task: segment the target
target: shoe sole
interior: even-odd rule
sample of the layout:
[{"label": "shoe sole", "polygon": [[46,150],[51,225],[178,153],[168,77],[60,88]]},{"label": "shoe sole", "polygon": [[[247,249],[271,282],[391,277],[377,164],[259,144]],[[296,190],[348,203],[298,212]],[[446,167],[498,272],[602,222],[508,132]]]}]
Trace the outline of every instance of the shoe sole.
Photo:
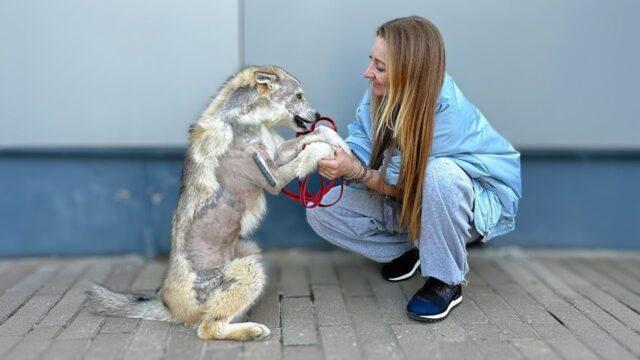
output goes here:
[{"label": "shoe sole", "polygon": [[449,305],[445,312],[439,314],[429,315],[418,315],[414,313],[408,312],[407,314],[411,319],[423,322],[437,322],[445,319],[448,315],[452,309],[459,305],[462,301],[462,295],[460,297],[452,301]]},{"label": "shoe sole", "polygon": [[420,261],[417,261],[412,270],[406,274],[403,275],[398,277],[385,279],[388,281],[395,282],[396,282],[408,279],[408,278],[412,277],[420,266]]}]

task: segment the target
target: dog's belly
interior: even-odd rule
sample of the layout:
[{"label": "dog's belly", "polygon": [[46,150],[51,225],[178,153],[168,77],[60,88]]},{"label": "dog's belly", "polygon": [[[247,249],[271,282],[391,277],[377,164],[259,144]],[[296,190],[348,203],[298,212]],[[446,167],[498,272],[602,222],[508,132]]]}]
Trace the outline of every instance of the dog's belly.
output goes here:
[{"label": "dog's belly", "polygon": [[187,235],[185,249],[188,261],[193,269],[197,271],[214,268],[222,265],[233,259],[235,241],[239,234],[241,229],[241,224],[242,212],[223,202],[218,202],[217,204],[213,204],[200,211],[197,217],[193,222]]}]

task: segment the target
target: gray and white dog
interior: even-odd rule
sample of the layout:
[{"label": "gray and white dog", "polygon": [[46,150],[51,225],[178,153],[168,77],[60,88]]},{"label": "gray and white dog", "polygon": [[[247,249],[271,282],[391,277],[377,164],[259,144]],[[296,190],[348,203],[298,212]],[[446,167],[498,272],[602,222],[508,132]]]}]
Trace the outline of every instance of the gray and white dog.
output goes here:
[{"label": "gray and white dog", "polygon": [[197,326],[198,337],[205,339],[252,340],[267,338],[271,331],[264,325],[250,322],[230,323],[251,306],[262,292],[266,279],[258,248],[255,243],[243,240],[257,227],[266,210],[263,189],[277,195],[284,186],[295,178],[302,178],[316,169],[319,160],[333,158],[335,148],[341,147],[348,151],[346,143],[332,130],[321,126],[308,135],[285,141],[273,130],[276,126],[287,125],[297,131],[306,130],[306,126],[319,116],[306,100],[299,82],[280,67],[246,67],[226,82],[195,124],[190,129],[190,143],[185,160],[179,201],[173,217],[171,254],[168,272],[157,297],[117,293],[96,285],[89,293],[88,308],[99,314],[188,323]]}]

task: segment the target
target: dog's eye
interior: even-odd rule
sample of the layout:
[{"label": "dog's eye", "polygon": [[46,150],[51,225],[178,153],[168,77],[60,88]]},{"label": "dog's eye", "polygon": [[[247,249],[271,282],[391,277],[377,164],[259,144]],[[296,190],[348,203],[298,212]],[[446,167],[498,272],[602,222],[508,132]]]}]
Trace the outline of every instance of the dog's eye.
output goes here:
[{"label": "dog's eye", "polygon": [[303,98],[302,94],[298,93],[297,95],[296,93],[296,97],[298,100],[302,100],[302,96]]}]

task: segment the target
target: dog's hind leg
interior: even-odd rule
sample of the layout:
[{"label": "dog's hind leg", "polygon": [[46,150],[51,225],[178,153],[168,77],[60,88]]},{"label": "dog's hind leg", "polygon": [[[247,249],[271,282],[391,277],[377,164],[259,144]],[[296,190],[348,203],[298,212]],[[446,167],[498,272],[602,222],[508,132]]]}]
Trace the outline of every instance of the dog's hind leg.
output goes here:
[{"label": "dog's hind leg", "polygon": [[206,309],[197,331],[198,336],[203,339],[239,340],[241,341],[266,339],[270,334],[269,328],[261,324],[250,322],[229,324],[232,319],[249,308],[259,296],[265,284],[265,274],[260,261],[260,255],[252,255],[232,260],[224,267],[224,276],[233,280],[223,289],[216,289],[206,303]]},{"label": "dog's hind leg", "polygon": [[251,240],[237,240],[236,243],[234,253],[235,251],[235,258],[238,258],[254,254],[257,254],[261,252],[261,250],[255,242]]}]

